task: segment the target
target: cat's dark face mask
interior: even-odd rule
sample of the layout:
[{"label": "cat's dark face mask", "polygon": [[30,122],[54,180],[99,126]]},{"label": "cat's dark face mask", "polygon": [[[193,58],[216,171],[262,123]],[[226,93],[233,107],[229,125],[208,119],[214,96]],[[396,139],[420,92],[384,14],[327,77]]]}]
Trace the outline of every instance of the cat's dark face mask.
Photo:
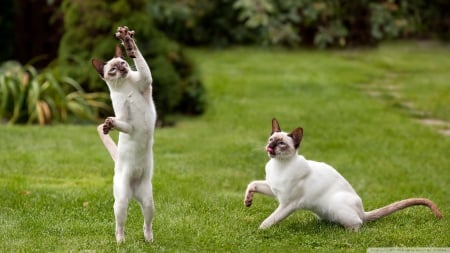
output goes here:
[{"label": "cat's dark face mask", "polygon": [[277,120],[274,118],[272,121],[272,131],[267,145],[266,146],[266,151],[270,158],[279,158],[291,156],[295,154],[300,144],[301,140],[303,136],[303,129],[299,127],[295,129],[290,133],[288,134],[282,131]]},{"label": "cat's dark face mask", "polygon": [[105,66],[107,72],[106,72],[108,76],[106,76],[103,78],[116,79],[121,78],[125,78],[127,75],[129,70],[127,62],[121,58],[115,58]]}]

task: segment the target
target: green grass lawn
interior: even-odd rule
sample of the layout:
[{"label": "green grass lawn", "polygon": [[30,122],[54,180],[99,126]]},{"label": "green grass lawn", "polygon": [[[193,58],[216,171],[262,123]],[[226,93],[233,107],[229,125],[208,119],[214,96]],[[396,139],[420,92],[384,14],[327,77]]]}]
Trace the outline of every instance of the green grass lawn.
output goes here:
[{"label": "green grass lawn", "polygon": [[[154,148],[155,156],[154,193],[157,211],[154,223],[155,242],[144,244],[142,232],[142,216],[136,201],[131,204],[126,229],[126,243],[119,245],[115,244],[112,187],[113,163],[97,136],[95,126],[0,126],[0,252],[113,252],[305,252],[309,251],[364,252],[370,247],[450,247],[450,202],[450,137],[439,134],[438,129],[420,124],[409,111],[422,111],[426,117],[450,120],[450,47],[435,44],[397,43],[370,50],[336,51],[288,51],[279,49],[241,48],[222,50],[189,50],[190,54],[198,64],[208,92],[209,106],[205,115],[197,118],[180,118],[176,127],[157,129]],[[309,159],[328,162],[343,174],[361,196],[368,211],[397,200],[410,197],[426,197],[436,201],[445,218],[439,221],[425,207],[413,207],[372,223],[365,224],[358,233],[349,232],[339,226],[317,220],[308,211],[298,211],[276,226],[261,232],[257,227],[277,206],[276,200],[257,194],[251,209],[243,206],[243,194],[249,181],[264,178],[264,166],[268,158],[264,151],[264,145],[270,131],[272,117],[277,117],[283,129],[289,131],[300,125],[305,130],[300,152]],[[373,90],[382,95],[372,96]],[[399,105],[410,104],[407,109]]]}]

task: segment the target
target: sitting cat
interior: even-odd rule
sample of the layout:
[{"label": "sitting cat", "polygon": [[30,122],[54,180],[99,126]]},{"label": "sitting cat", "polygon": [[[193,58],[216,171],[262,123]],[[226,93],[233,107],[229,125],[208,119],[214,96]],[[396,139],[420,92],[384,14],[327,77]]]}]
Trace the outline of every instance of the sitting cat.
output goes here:
[{"label": "sitting cat", "polygon": [[415,205],[427,205],[438,218],[443,218],[436,205],[428,199],[418,198],[405,199],[391,204],[382,208],[367,212],[364,211],[361,199],[349,183],[332,167],[324,163],[308,160],[296,153],[303,137],[303,128],[297,128],[289,134],[281,131],[278,120],[272,119],[272,132],[267,144],[266,149],[270,159],[266,166],[266,180],[256,181],[251,182],[246,189],[244,201],[245,206],[250,207],[252,203],[254,193],[260,193],[274,197],[278,200],[279,206],[271,215],[262,222],[259,229],[265,229],[279,222],[298,209],[304,209],[312,211],[321,219],[337,223],[350,230],[357,231],[364,222],[376,220],[404,208]]},{"label": "sitting cat", "polygon": [[[134,32],[125,27],[119,27],[115,37],[121,40],[129,56],[133,59],[137,70],[132,70],[124,59],[120,46],[116,47],[115,57],[107,62],[95,59],[91,61],[94,67],[109,87],[115,117],[109,117],[98,128],[99,134],[106,148],[115,162],[113,184],[114,200],[114,209],[116,225],[115,235],[118,243],[124,241],[124,230],[129,202],[133,197],[137,199],[141,207],[144,218],[144,237],[146,241],[153,241],[152,222],[154,211],[154,207],[151,182],[153,171],[153,136],[156,119],[156,112],[152,96],[152,76],[149,68],[133,39]],[[117,146],[108,134],[113,128],[120,132]]]}]

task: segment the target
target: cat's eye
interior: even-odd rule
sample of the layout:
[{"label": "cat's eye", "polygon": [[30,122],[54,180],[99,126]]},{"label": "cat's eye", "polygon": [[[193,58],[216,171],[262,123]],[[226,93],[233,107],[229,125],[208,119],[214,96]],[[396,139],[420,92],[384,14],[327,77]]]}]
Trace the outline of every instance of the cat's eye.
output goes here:
[{"label": "cat's eye", "polygon": [[125,65],[125,62],[122,62],[119,64],[124,65]]},{"label": "cat's eye", "polygon": [[282,145],[286,145],[285,142],[281,141],[277,144]]},{"label": "cat's eye", "polygon": [[113,67],[108,71],[108,74],[112,76],[116,74],[116,69],[117,68]]}]

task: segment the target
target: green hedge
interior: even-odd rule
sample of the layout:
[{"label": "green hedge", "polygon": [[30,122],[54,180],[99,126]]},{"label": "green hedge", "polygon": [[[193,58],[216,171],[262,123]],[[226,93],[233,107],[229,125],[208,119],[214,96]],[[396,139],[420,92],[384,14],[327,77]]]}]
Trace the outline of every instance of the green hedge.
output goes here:
[{"label": "green hedge", "polygon": [[429,1],[425,0],[360,0],[356,1],[338,0],[221,0],[211,1],[205,0],[187,1],[153,0],[151,10],[158,27],[165,31],[170,37],[189,45],[227,45],[239,43],[253,43],[269,45],[280,45],[295,46],[304,45],[322,48],[331,47],[372,46],[385,39],[410,38],[435,38],[450,41],[450,16],[447,11],[450,7],[450,1],[446,0]]}]

